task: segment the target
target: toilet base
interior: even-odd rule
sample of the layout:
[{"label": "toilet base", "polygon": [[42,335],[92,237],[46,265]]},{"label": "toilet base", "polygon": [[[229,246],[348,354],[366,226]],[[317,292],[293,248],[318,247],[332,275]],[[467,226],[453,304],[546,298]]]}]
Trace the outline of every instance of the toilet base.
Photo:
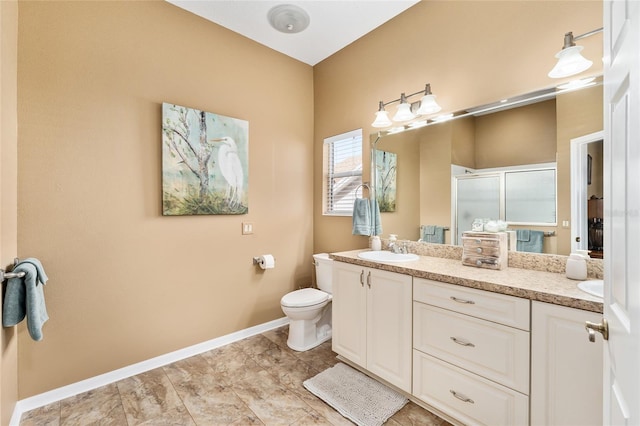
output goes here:
[{"label": "toilet base", "polygon": [[[294,331],[300,327],[295,327],[294,322],[291,322],[289,330],[289,337],[287,341],[287,346],[293,350],[301,352],[309,350],[323,343],[331,338],[332,334],[330,326],[326,325],[324,329],[316,330],[312,330],[314,333],[309,336],[305,336],[305,334],[310,334],[304,330],[297,333]],[[316,337],[312,335],[316,333]]]},{"label": "toilet base", "polygon": [[331,303],[324,309],[320,318],[312,320],[291,320],[289,327],[289,336],[287,342],[288,347],[296,351],[302,352],[313,348],[330,339],[332,335],[331,320]]}]

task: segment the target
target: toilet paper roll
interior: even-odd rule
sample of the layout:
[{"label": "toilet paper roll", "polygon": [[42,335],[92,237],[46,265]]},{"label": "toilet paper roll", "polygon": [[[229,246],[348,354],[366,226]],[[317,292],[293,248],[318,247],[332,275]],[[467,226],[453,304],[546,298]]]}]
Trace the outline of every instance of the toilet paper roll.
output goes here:
[{"label": "toilet paper roll", "polygon": [[259,261],[258,262],[261,268],[264,269],[271,269],[275,267],[275,260],[273,256],[269,254],[264,254],[259,257]]}]

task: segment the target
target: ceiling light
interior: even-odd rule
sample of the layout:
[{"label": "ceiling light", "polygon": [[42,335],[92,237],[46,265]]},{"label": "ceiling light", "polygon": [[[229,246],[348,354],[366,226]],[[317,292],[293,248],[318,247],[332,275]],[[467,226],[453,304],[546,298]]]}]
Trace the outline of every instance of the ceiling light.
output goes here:
[{"label": "ceiling light", "polygon": [[281,4],[270,9],[267,16],[268,20],[272,27],[281,32],[291,34],[300,32],[306,29],[310,22],[310,18],[305,10],[295,5],[289,4]]},{"label": "ceiling light", "polygon": [[[393,121],[397,121],[404,122],[412,120],[418,115],[428,115],[438,112],[442,109],[435,100],[436,96],[432,94],[430,84],[426,84],[425,89],[408,95],[402,93],[400,98],[387,102],[380,101],[378,110],[376,113],[376,119],[371,125],[378,128],[391,126],[393,124],[384,108],[384,107],[393,103],[399,102],[396,113],[393,117]],[[419,94],[423,94],[421,100],[414,103],[413,106],[419,104],[415,114],[412,109],[412,105],[406,99]]]},{"label": "ceiling light", "polygon": [[562,78],[581,73],[591,67],[593,62],[583,57],[580,52],[583,50],[583,46],[577,46],[574,41],[584,38],[602,31],[602,28],[600,28],[584,34],[574,37],[572,32],[566,33],[564,37],[564,45],[561,51],[554,56],[558,59],[558,61],[552,70],[547,74],[550,78]]}]

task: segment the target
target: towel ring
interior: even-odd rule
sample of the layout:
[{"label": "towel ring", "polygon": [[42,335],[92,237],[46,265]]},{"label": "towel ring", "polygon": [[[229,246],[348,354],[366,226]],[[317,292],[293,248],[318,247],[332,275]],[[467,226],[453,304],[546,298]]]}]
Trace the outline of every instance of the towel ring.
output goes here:
[{"label": "towel ring", "polygon": [[[368,183],[363,183],[359,185],[355,188],[354,194],[355,194],[357,198],[357,193],[358,189],[362,188],[366,188],[369,191],[371,191],[371,188]],[[362,198],[364,198],[364,193],[362,193]]]}]

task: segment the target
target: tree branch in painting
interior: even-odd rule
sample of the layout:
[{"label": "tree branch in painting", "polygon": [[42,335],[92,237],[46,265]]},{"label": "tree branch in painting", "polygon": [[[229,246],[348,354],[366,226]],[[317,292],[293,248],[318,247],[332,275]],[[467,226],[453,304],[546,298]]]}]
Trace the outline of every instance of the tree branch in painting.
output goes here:
[{"label": "tree branch in painting", "polygon": [[[246,122],[176,105],[163,104],[163,213],[170,215],[199,214],[243,214],[248,211],[244,192],[245,176],[242,167],[246,167],[247,159],[239,156],[236,144],[232,138],[226,135],[220,138],[210,138],[221,131],[230,131],[241,135],[246,144]],[[229,144],[233,144],[235,160],[233,175],[229,175]],[[217,146],[218,153],[218,166],[212,158]],[[224,120],[224,124],[217,123],[216,117]],[[238,128],[229,124],[240,123]]]}]

